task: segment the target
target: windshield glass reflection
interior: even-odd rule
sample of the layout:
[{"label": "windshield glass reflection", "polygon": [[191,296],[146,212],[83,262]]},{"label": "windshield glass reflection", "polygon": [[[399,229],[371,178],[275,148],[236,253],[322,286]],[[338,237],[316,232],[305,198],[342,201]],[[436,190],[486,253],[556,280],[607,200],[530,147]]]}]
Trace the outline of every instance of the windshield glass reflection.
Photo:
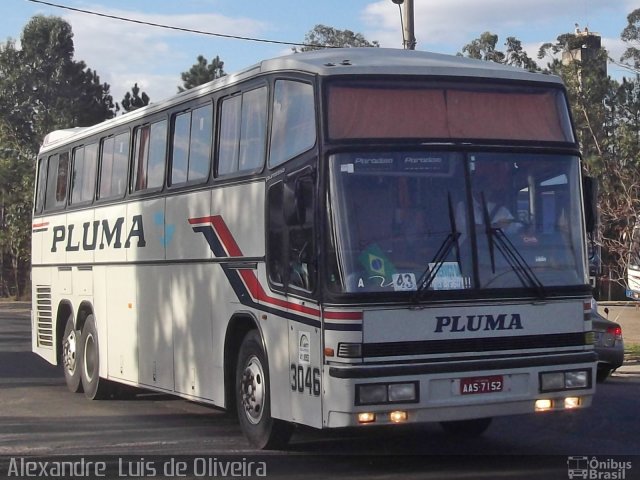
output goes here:
[{"label": "windshield glass reflection", "polygon": [[553,155],[439,152],[381,152],[374,154],[347,153],[331,156],[330,214],[331,220],[329,286],[335,292],[424,292],[494,288],[524,288],[540,291],[548,286],[583,285],[585,281],[578,161],[576,157]]}]

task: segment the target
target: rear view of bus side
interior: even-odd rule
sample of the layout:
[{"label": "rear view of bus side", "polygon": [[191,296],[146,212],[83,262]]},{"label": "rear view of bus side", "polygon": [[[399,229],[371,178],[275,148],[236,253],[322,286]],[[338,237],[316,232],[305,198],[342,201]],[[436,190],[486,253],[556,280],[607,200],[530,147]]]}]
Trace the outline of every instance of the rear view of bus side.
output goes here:
[{"label": "rear view of bus side", "polygon": [[372,48],[318,51],[266,60],[251,68],[92,127],[50,133],[38,156],[33,228],[33,350],[51,363],[63,365],[68,388],[95,400],[123,393],[123,385],[170,393],[238,412],[239,425],[253,446],[267,449],[285,446],[296,424],[322,428],[440,422],[446,430],[476,434],[485,430],[494,416],[584,408],[591,404],[595,372],[585,234],[585,217],[580,158],[563,86],[558,78],[488,63],[427,53]]}]

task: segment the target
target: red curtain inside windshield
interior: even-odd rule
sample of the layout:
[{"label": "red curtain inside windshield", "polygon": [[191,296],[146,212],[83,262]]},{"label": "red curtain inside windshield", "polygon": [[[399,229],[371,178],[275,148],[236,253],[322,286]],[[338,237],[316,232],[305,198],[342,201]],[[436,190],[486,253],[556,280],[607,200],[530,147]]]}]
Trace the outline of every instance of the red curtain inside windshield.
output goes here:
[{"label": "red curtain inside windshield", "polygon": [[392,89],[365,87],[331,86],[329,93],[328,122],[330,139],[362,138],[398,138],[485,139],[557,141],[573,141],[571,129],[558,111],[557,92],[547,90],[533,91],[437,89],[418,89],[414,88]]}]

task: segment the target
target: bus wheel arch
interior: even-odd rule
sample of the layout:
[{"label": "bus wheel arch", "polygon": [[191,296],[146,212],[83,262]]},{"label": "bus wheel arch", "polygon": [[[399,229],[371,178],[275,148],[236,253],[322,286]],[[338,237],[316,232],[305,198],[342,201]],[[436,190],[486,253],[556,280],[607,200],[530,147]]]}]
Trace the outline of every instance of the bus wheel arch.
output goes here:
[{"label": "bus wheel arch", "polygon": [[257,321],[253,315],[247,314],[237,314],[232,317],[228,325],[225,336],[224,353],[224,375],[225,397],[225,407],[230,414],[236,414],[235,403],[236,399],[235,384],[235,375],[237,367],[238,353],[243,340],[249,331],[254,330],[259,330]]}]

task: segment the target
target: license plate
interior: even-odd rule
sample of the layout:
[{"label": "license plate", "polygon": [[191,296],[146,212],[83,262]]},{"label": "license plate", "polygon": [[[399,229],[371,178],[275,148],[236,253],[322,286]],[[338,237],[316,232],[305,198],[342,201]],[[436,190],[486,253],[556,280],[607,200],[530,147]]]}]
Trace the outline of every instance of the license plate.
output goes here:
[{"label": "license plate", "polygon": [[497,376],[461,378],[460,383],[460,395],[476,394],[500,392],[503,391],[504,385],[504,380],[502,375]]}]

